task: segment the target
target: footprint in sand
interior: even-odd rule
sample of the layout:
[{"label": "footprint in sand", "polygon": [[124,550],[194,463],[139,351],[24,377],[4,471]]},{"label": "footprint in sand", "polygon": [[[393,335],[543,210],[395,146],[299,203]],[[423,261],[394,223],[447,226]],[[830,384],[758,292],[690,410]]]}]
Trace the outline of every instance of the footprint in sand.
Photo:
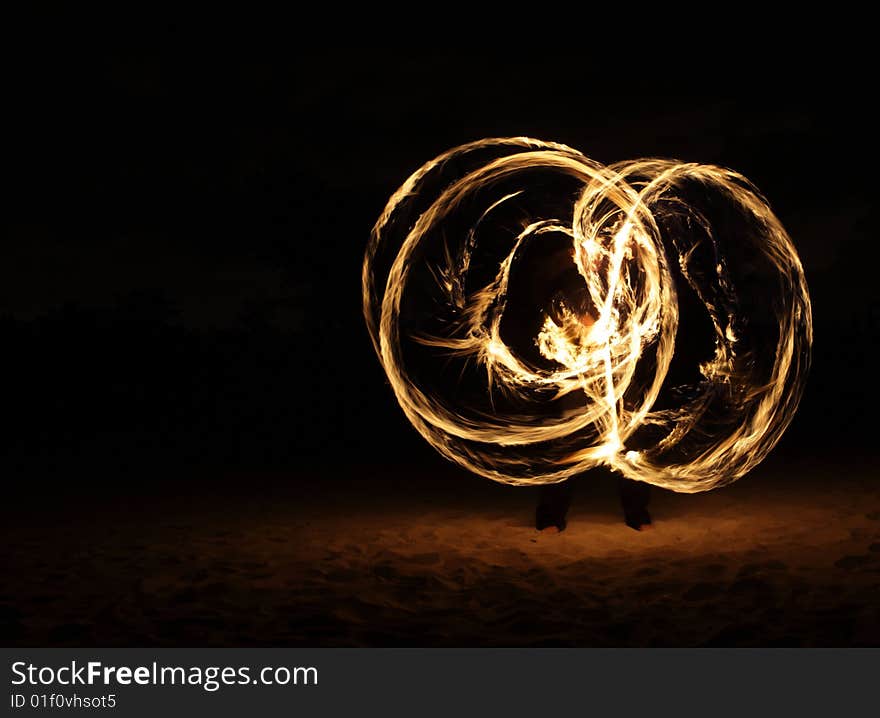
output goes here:
[{"label": "footprint in sand", "polygon": [[722,564],[710,564],[705,566],[701,567],[700,572],[706,576],[713,577],[719,576],[725,572],[726,567]]},{"label": "footprint in sand", "polygon": [[660,569],[653,566],[648,566],[638,570],[635,575],[642,576],[653,576],[658,575],[663,572]]},{"label": "footprint in sand", "polygon": [[784,571],[788,568],[786,564],[780,561],[773,560],[764,562],[749,564],[742,567],[738,573],[738,577],[743,578],[763,574],[774,571]]},{"label": "footprint in sand", "polygon": [[343,584],[350,582],[356,579],[361,578],[363,574],[353,569],[337,568],[333,568],[333,569],[325,573],[324,576],[328,581],[336,583]]},{"label": "footprint in sand", "polygon": [[728,590],[728,594],[740,598],[751,598],[758,601],[773,597],[773,588],[768,582],[757,578],[744,578],[731,584]]},{"label": "footprint in sand", "polygon": [[852,569],[859,568],[866,565],[871,562],[871,557],[866,555],[851,555],[840,559],[834,563],[835,567],[849,570]]},{"label": "footprint in sand", "polygon": [[720,592],[720,587],[715,584],[702,582],[695,585],[685,592],[683,596],[684,600],[689,601],[701,601],[713,598]]},{"label": "footprint in sand", "polygon": [[379,564],[373,568],[373,573],[383,579],[390,580],[398,577],[399,573],[392,565],[386,564]]},{"label": "footprint in sand", "polygon": [[192,604],[196,602],[200,596],[197,591],[192,588],[188,588],[183,590],[173,593],[167,598],[169,605],[179,606],[185,604]]}]

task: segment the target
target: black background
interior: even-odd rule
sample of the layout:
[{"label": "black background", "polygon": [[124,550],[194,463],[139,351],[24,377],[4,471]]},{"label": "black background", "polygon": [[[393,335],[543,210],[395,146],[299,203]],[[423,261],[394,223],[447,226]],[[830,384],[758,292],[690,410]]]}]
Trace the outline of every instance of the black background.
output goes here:
[{"label": "black background", "polygon": [[653,155],[727,166],[746,174],[765,194],[799,248],[812,295],[815,325],[814,366],[800,411],[777,452],[869,452],[873,434],[877,246],[873,230],[876,128],[871,108],[868,51],[857,42],[779,44],[743,35],[736,54],[727,45],[670,52],[658,46],[612,58],[565,46],[455,50],[430,42],[419,48],[224,49],[146,48],[103,53],[32,46],[9,67],[5,231],[0,269],[0,332],[5,430],[1,439],[8,486],[28,485],[27,477],[83,488],[109,474],[149,472],[156,481],[156,467],[287,469],[308,463],[326,467],[387,459],[389,446],[403,459],[436,460],[403,419],[374,356],[361,316],[360,269],[367,235],[388,197],[416,167],[451,146],[486,136],[526,135],[568,144],[603,162]]}]

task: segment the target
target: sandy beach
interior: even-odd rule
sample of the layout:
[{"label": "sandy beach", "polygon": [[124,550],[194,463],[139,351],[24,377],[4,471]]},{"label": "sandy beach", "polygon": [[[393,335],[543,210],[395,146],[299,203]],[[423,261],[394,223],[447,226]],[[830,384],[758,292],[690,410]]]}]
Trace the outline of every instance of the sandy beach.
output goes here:
[{"label": "sandy beach", "polygon": [[576,488],[568,530],[558,535],[539,534],[531,527],[536,491],[495,485],[437,461],[424,467],[356,467],[328,479],[319,472],[287,482],[283,476],[235,474],[153,485],[148,482],[130,497],[116,500],[111,493],[88,501],[33,496],[18,500],[2,550],[5,580],[0,598],[0,624],[6,645],[567,646],[880,646],[880,482],[837,466],[805,461],[800,467],[771,461],[732,487],[696,496],[654,491],[652,531],[636,532],[622,524],[612,481],[583,478]]}]

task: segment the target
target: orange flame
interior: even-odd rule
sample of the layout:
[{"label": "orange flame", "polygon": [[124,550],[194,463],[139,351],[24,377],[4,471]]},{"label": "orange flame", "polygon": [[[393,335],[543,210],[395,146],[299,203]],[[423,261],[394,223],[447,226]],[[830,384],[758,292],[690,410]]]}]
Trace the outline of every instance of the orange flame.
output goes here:
[{"label": "orange flame", "polygon": [[[374,346],[401,408],[418,432],[445,457],[491,480],[520,485],[558,482],[602,463],[628,477],[681,492],[705,491],[736,480],[756,466],[776,444],[796,412],[809,366],[812,331],[810,300],[801,264],[790,238],[761,195],[742,175],[720,167],[646,158],[605,167],[567,146],[525,138],[485,139],[449,150],[417,170],[392,197],[373,229],[363,265],[363,311]],[[526,243],[561,233],[572,243],[573,260],[596,312],[587,317],[564,305],[555,318],[546,314],[534,341],[547,366],[525,360],[501,336],[512,271]],[[565,178],[579,187],[569,213],[564,219],[528,217],[521,232],[510,232],[506,253],[492,278],[472,286],[470,267],[484,220],[529,194],[528,174],[538,171]],[[673,408],[655,409],[672,361],[679,324],[677,290],[669,255],[710,315],[715,333],[714,357],[699,366],[701,378],[688,399]],[[454,356],[484,370],[487,396],[499,393],[517,400],[504,410],[470,406],[410,376],[403,347],[407,340],[445,357]],[[420,262],[429,262],[447,313],[446,332],[410,336],[402,327],[401,312],[414,267]],[[754,338],[755,309],[743,309],[738,289],[751,262],[765,270],[766,304],[760,308],[776,322],[771,367],[761,373]],[[733,240],[719,238],[703,211],[685,199],[694,186],[735,217],[743,232]],[[521,181],[523,185],[488,203],[470,228],[449,239],[460,218],[486,195]],[[579,398],[580,411],[554,416],[546,404],[568,396]],[[668,216],[698,229],[699,241],[672,234]],[[427,245],[443,242],[442,259],[425,259]],[[712,252],[711,271],[697,270],[697,260]],[[732,271],[730,254],[749,259]],[[651,431],[648,446],[638,432],[647,426]]]}]

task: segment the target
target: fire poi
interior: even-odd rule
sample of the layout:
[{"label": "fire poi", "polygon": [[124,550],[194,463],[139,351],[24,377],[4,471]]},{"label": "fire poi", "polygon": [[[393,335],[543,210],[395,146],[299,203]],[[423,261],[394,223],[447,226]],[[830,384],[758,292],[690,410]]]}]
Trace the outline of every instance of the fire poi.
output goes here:
[{"label": "fire poi", "polygon": [[[372,341],[398,402],[415,429],[443,456],[486,478],[519,486],[558,482],[602,463],[627,477],[680,492],[700,492],[731,483],[753,469],[778,442],[798,407],[809,366],[812,332],[810,300],[801,263],[791,239],[758,190],[744,176],[722,167],[657,159],[641,159],[604,166],[568,146],[526,138],[483,139],[447,151],[416,170],[392,196],[372,231],[363,266],[363,306]],[[582,297],[557,292],[545,264],[562,247]]]}]

